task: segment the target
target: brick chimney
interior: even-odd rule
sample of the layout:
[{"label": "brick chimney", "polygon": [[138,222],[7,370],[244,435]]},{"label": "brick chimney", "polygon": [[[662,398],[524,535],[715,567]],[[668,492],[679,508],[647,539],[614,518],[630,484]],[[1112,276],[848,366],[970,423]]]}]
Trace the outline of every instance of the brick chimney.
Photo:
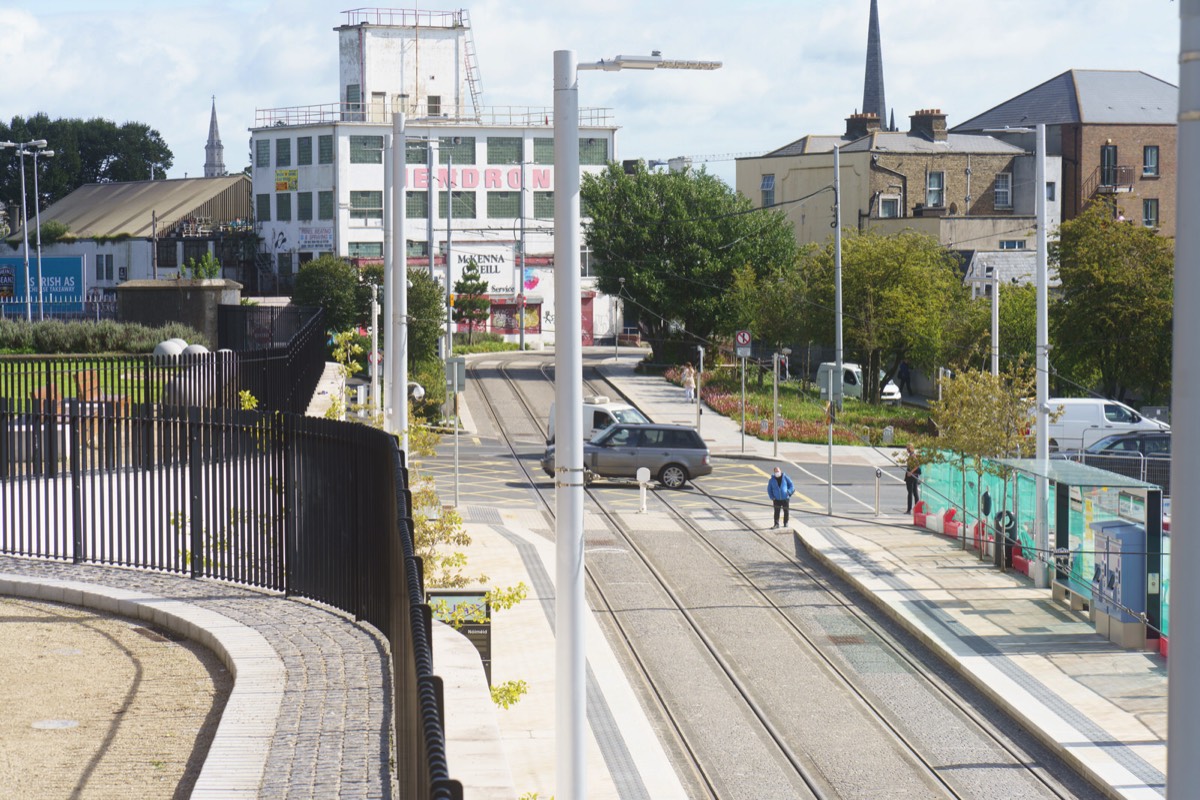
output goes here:
[{"label": "brick chimney", "polygon": [[938,109],[921,109],[910,116],[910,135],[920,135],[933,141],[943,141],[947,140],[946,115]]},{"label": "brick chimney", "polygon": [[858,139],[872,132],[879,131],[881,126],[879,116],[874,113],[856,113],[846,118],[846,129],[845,138],[852,140]]}]

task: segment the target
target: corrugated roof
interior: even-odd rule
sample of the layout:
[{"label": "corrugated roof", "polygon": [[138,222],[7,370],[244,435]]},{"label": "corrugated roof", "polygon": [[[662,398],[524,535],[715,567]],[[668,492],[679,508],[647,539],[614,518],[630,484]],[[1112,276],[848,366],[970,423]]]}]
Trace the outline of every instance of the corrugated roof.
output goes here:
[{"label": "corrugated roof", "polygon": [[239,174],[214,178],[193,178],[132,182],[89,184],[79,188],[41,212],[42,224],[54,219],[66,224],[71,235],[82,238],[119,236],[150,237],[155,213],[160,233],[185,218],[208,217],[213,224],[249,219],[251,183],[247,176]]},{"label": "corrugated roof", "polygon": [[1093,124],[1175,124],[1178,107],[1178,87],[1141,71],[1085,70],[1074,69],[1063,73],[1028,91],[954,127],[952,131],[976,131],[989,128],[1017,127],[1039,124],[1054,125],[1084,123]]}]

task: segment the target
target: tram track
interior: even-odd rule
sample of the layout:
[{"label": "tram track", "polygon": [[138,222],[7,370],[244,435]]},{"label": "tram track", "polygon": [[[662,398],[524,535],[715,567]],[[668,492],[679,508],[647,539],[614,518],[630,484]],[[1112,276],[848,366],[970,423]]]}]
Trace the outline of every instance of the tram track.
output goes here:
[{"label": "tram track", "polygon": [[[918,784],[928,787],[927,796],[965,798],[979,796],[957,784],[955,763],[937,763],[926,755],[893,714],[874,699],[872,690],[863,686],[780,604],[775,591],[760,584],[709,532],[661,492],[655,492],[656,506],[730,572],[740,585],[754,592],[762,610],[767,610],[832,678],[837,680],[875,726],[919,776]],[[758,529],[724,498],[692,483],[695,492],[736,525],[739,534],[749,532],[801,578],[825,591],[826,601],[873,635],[875,645],[924,682],[924,689],[950,709],[977,735],[1008,756],[1005,769],[1020,768],[1033,777],[1042,796],[1064,798],[1076,797],[1044,773],[1044,767],[1029,758],[975,710],[960,699],[844,593],[830,589],[831,577],[821,574]],[[810,753],[797,754],[774,713],[759,702],[754,688],[724,654],[727,649],[711,636],[651,553],[646,551],[633,531],[609,503],[603,490],[592,486],[585,491],[611,532],[619,536],[681,620],[750,714],[810,795],[815,798],[855,796],[831,781]],[[698,786],[710,797],[722,797],[720,767],[687,720],[678,716],[668,695],[642,651],[639,636],[627,626],[621,607],[591,566],[585,565],[589,587],[626,648],[657,708],[669,728]],[[507,431],[510,418],[500,410],[493,392],[484,390],[481,395],[504,440],[547,513],[553,517],[554,505],[518,447]],[[493,368],[537,429],[545,419],[502,362]],[[538,370],[548,381],[547,364]]]}]

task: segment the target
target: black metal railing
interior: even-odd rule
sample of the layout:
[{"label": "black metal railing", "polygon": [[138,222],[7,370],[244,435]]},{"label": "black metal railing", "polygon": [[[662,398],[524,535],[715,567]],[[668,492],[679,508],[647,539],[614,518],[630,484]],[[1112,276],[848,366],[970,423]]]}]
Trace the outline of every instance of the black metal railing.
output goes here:
[{"label": "black metal railing", "polygon": [[249,306],[219,305],[218,310],[218,347],[239,352],[261,350],[288,344],[299,333],[315,314],[324,313],[321,308],[293,306]]},{"label": "black metal railing", "polygon": [[[391,642],[398,791],[403,797],[462,798],[462,785],[450,778],[446,758],[441,682],[432,670],[431,613],[424,601],[422,565],[415,552],[412,503],[404,457],[392,435],[369,427],[281,412],[242,411],[226,378],[242,374],[231,354],[202,354],[167,364],[148,358],[0,358],[0,552],[65,562],[133,567],[249,585],[322,602],[374,625]],[[62,386],[60,395],[45,389]]]}]

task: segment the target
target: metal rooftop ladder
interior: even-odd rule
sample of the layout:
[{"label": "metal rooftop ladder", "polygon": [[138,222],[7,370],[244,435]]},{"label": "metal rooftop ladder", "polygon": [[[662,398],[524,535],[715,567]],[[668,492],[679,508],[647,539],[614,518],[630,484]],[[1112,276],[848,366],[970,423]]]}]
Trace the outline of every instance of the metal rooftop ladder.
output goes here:
[{"label": "metal rooftop ladder", "polygon": [[482,91],[481,78],[476,51],[472,35],[468,9],[460,10],[461,25],[465,28],[464,47],[466,74],[474,111],[474,116],[478,120],[482,111],[481,97]]}]

